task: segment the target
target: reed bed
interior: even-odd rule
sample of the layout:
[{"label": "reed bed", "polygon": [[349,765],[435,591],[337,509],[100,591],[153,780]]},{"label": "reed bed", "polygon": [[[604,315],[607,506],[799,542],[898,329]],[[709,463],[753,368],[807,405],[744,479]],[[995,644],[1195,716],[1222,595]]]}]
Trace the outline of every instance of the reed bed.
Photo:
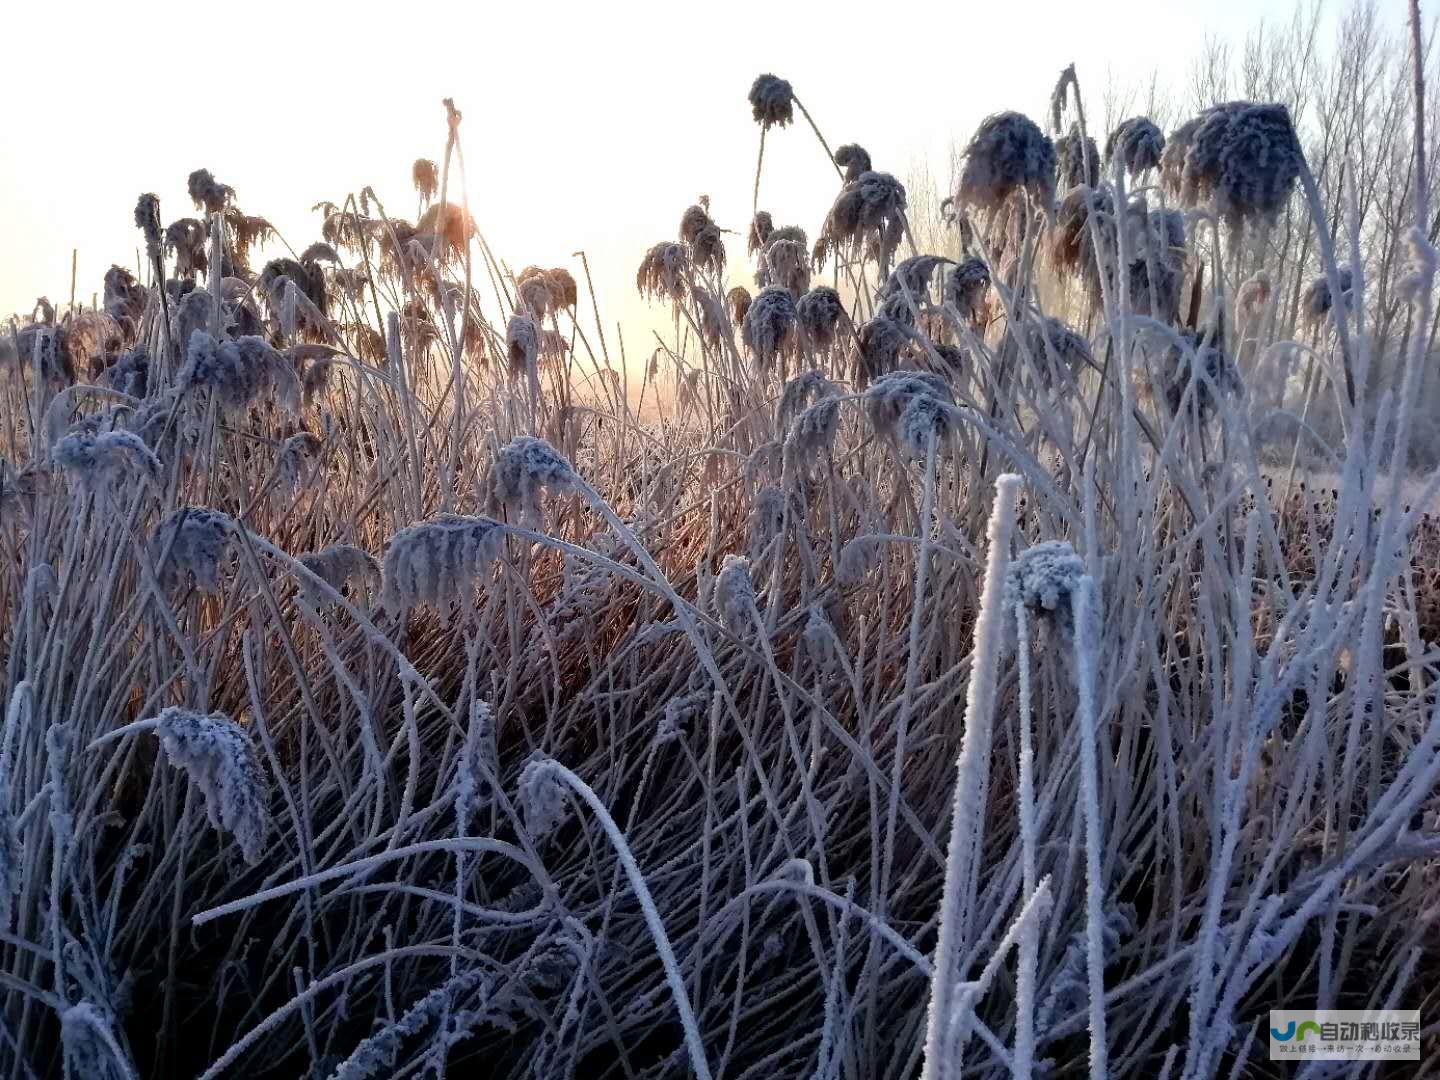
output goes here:
[{"label": "reed bed", "polygon": [[[321,207],[315,245],[253,265],[285,241],[203,168],[189,177],[196,218],[142,195],[135,215],[148,265],[106,275],[104,303],[16,322],[0,355],[0,686],[0,1062],[9,1076],[913,1077],[1263,1075],[1270,1007],[1421,1008],[1427,1069],[1440,1067],[1435,903],[1440,834],[1440,529],[1427,513],[1437,480],[1408,472],[1435,311],[1423,116],[1417,108],[1414,182],[1396,286],[1413,319],[1402,348],[1377,356],[1358,231],[1323,216],[1302,144],[1283,106],[1242,101],[1207,110],[1168,139],[1144,116],[1108,134],[1087,127],[1080,78],[1066,70],[1045,128],[1017,112],[989,118],[971,141],[952,198],[963,258],[918,249],[905,186],[854,143],[834,154],[788,81],[763,74],[748,95],[762,141],[755,187],[724,207],[698,203],[640,259],[637,285],[672,321],[643,360],[605,331],[586,265],[513,269],[492,251],[464,199],[463,118],[449,101],[440,160],[416,162],[413,224],[365,190]],[[760,214],[765,138],[811,138],[836,165],[835,188],[806,231]],[[1305,340],[1278,335],[1264,237],[1280,227],[1309,229],[1320,268]]]}]

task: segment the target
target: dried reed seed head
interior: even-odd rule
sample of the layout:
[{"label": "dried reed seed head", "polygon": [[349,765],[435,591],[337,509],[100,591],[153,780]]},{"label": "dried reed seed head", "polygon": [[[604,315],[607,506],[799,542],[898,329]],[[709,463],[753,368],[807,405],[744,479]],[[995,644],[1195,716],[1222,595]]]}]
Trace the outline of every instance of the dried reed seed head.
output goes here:
[{"label": "dried reed seed head", "polygon": [[991,270],[982,258],[972,256],[963,260],[950,271],[945,280],[945,298],[947,302],[953,304],[962,317],[975,321],[982,312],[985,296],[992,284]]},{"label": "dried reed seed head", "polygon": [[651,247],[642,260],[636,277],[637,289],[643,298],[679,303],[684,300],[687,290],[686,286],[689,270],[689,256],[686,248],[679,242],[663,241]]},{"label": "dried reed seed head", "polygon": [[764,130],[773,125],[786,126],[793,121],[794,94],[790,82],[767,73],[757,77],[752,84],[748,97],[754,119]]},{"label": "dried reed seed head", "polygon": [[508,322],[506,332],[506,340],[509,369],[513,376],[521,377],[536,370],[540,351],[540,331],[535,319],[526,314],[515,314]]},{"label": "dried reed seed head", "polygon": [[705,207],[698,204],[692,204],[683,212],[678,231],[679,240],[686,243],[693,243],[697,235],[714,223]]},{"label": "dried reed seed head", "polygon": [[1074,596],[1085,571],[1085,564],[1068,542],[1056,540],[1036,544],[1019,553],[1008,567],[1004,588],[1007,609],[1013,614],[1017,606],[1024,606],[1028,612],[1045,620],[1068,636],[1074,634]]},{"label": "dried reed seed head", "polygon": [[1041,380],[1048,383],[1061,371],[1073,378],[1077,377],[1083,366],[1094,362],[1089,343],[1085,337],[1058,318],[1032,312],[1025,321],[1022,333],[1033,362],[1038,366]]},{"label": "dried reed seed head", "polygon": [[928,300],[928,292],[932,276],[938,267],[952,261],[943,256],[927,255],[916,255],[905,259],[895,267],[881,291],[882,297],[909,295],[917,305]]},{"label": "dried reed seed head", "polygon": [[244,336],[234,341],[227,339],[217,342],[207,331],[195,330],[187,344],[185,361],[177,377],[177,386],[183,391],[203,388],[214,394],[226,408],[242,408],[252,403],[263,388],[273,389],[281,406],[292,413],[298,413],[303,406],[303,389],[293,364],[259,336]]},{"label": "dried reed seed head", "polygon": [[529,266],[516,278],[516,291],[521,306],[527,314],[536,319],[541,319],[555,307],[555,299],[552,295],[549,282],[544,271],[537,267]]},{"label": "dried reed seed head", "polygon": [[[1284,208],[1292,193],[1305,158],[1288,111],[1284,105],[1231,102],[1211,107],[1200,114],[1187,140],[1180,197],[1189,206],[1210,200],[1226,223],[1237,230],[1247,221],[1272,222]],[[1180,131],[1172,141],[1180,141]]]},{"label": "dried reed seed head", "polygon": [[783,533],[786,510],[786,498],[782,489],[768,484],[755,493],[751,508],[748,526],[749,537],[748,548],[752,557],[758,557],[773,539]]},{"label": "dried reed seed head", "polygon": [[524,765],[518,783],[518,800],[526,828],[533,838],[541,838],[556,830],[568,820],[569,813],[565,782],[558,772],[554,761],[537,754]]},{"label": "dried reed seed head", "polygon": [[814,287],[802,295],[796,303],[797,322],[804,339],[812,348],[820,350],[828,349],[835,343],[837,326],[845,314],[843,303],[835,289],[824,285]]},{"label": "dried reed seed head", "polygon": [[980,125],[967,146],[955,198],[957,205],[996,209],[1017,190],[1025,190],[1041,207],[1048,208],[1053,201],[1055,189],[1056,150],[1052,142],[1032,120],[1017,112],[1003,112],[986,118]]},{"label": "dried reed seed head", "polygon": [[1215,416],[1224,400],[1243,394],[1244,385],[1234,361],[1215,340],[1215,329],[1210,327],[1205,330],[1183,334],[1184,346],[1172,345],[1164,352],[1157,377],[1161,383],[1160,389],[1172,415],[1179,415],[1183,408],[1205,426]]},{"label": "dried reed seed head", "polygon": [[85,490],[101,490],[113,481],[122,480],[128,475],[138,475],[156,484],[163,474],[160,461],[139,436],[128,430],[113,430],[99,433],[73,432],[62,437],[51,450],[51,459],[55,465],[74,475]]},{"label": "dried reed seed head", "polygon": [[954,407],[952,390],[942,377],[928,372],[902,371],[885,375],[875,380],[864,392],[863,405],[867,418],[877,435],[895,441],[903,439],[902,418],[908,406],[917,398],[930,398],[943,405]]},{"label": "dried reed seed head", "polygon": [[1248,316],[1253,316],[1262,310],[1269,301],[1272,294],[1272,283],[1269,274],[1261,269],[1240,285],[1236,296],[1237,309]]},{"label": "dried reed seed head", "polygon": [[150,541],[148,554],[157,567],[157,575],[163,588],[169,589],[183,583],[186,575],[193,579],[197,588],[211,592],[219,590],[218,565],[228,545],[235,522],[221,511],[202,507],[182,507],[166,517]]},{"label": "dried reed seed head", "polygon": [[775,229],[772,216],[768,211],[759,210],[755,212],[748,231],[747,244],[748,253],[752,255],[761,250],[769,241]]},{"label": "dried reed seed head", "polygon": [[197,287],[184,295],[174,309],[172,320],[174,340],[188,343],[195,331],[209,331],[215,314],[216,304],[215,300],[207,290],[201,287]]},{"label": "dried reed seed head", "polygon": [[308,263],[286,258],[276,258],[267,263],[257,279],[256,288],[264,299],[273,319],[281,320],[289,296],[287,286],[299,292],[315,310],[314,314],[305,310],[303,321],[307,326],[313,324],[317,330],[321,328],[321,320],[314,315],[324,316],[329,312],[328,295],[323,268],[313,262]]},{"label": "dried reed seed head", "polygon": [[776,286],[786,289],[796,298],[808,291],[811,273],[809,253],[803,244],[793,239],[781,238],[777,236],[768,243],[762,252],[756,274],[756,285],[763,289],[770,286]]},{"label": "dried reed seed head", "polygon": [[1184,280],[1183,263],[1168,259],[1147,259],[1142,257],[1132,261],[1128,269],[1128,292],[1131,309],[1138,314],[1148,316],[1169,324],[1177,323],[1182,299],[1182,288]]},{"label": "dried reed seed head", "polygon": [[393,615],[401,615],[417,604],[427,604],[441,614],[443,621],[448,621],[450,605],[459,604],[463,610],[470,610],[474,584],[501,555],[502,528],[497,522],[484,518],[442,514],[433,519],[413,524],[398,531],[388,545],[382,564],[382,606]]},{"label": "dried reed seed head", "polygon": [[[726,337],[729,330],[724,301],[716,294],[703,286],[696,285],[691,288],[690,298],[696,312],[698,325],[702,336],[708,344],[717,345]],[[658,362],[659,349],[656,354],[652,355],[651,364],[652,369]]]},{"label": "dried reed seed head", "polygon": [[743,322],[752,302],[752,297],[750,292],[742,286],[735,286],[728,291],[725,298],[728,311],[733,322],[738,324]]},{"label": "dried reed seed head", "polygon": [[864,148],[857,144],[843,144],[836,150],[834,156],[835,163],[844,170],[844,182],[848,183],[858,179],[861,174],[872,171],[872,164],[870,155]]},{"label": "dried reed seed head", "polygon": [[173,222],[165,229],[165,242],[167,249],[175,255],[176,274],[183,278],[191,278],[208,273],[207,232],[203,223],[194,218],[186,217]]},{"label": "dried reed seed head", "polygon": [[959,409],[931,395],[914,395],[905,406],[897,426],[896,441],[900,448],[913,459],[924,459],[932,446],[939,448],[958,426]]},{"label": "dried reed seed head", "polygon": [[747,310],[742,323],[742,341],[762,371],[767,371],[777,359],[786,354],[793,348],[797,323],[796,303],[790,291],[780,286],[770,286],[762,290],[754,299]]},{"label": "dried reed seed head", "polygon": [[1437,251],[1419,227],[1413,226],[1404,232],[1404,245],[1408,258],[1408,267],[1405,273],[1398,278],[1395,285],[1397,297],[1404,302],[1412,303],[1420,298],[1421,294],[1431,287],[1435,276],[1437,260]]},{"label": "dried reed seed head", "polygon": [[148,352],[143,345],[137,345],[135,348],[124,353],[115,362],[106,367],[100,378],[100,384],[135,398],[143,398],[148,395],[150,359]]},{"label": "dried reed seed head", "polygon": [[196,209],[203,209],[207,215],[224,212],[234,199],[235,193],[234,188],[219,183],[208,169],[200,168],[190,173],[187,182],[187,191]]},{"label": "dried reed seed head", "polygon": [[721,230],[716,224],[712,223],[697,234],[690,246],[692,263],[696,266],[717,273],[723,270],[727,258]]},{"label": "dried reed seed head", "polygon": [[41,377],[47,383],[66,384],[75,381],[75,370],[68,334],[64,328],[41,324],[32,324],[16,332],[0,332],[0,370],[9,369],[17,373],[23,371],[27,374],[34,372],[37,366]]},{"label": "dried reed seed head", "polygon": [[147,246],[147,252],[152,259],[159,258],[162,250],[162,231],[158,196],[153,193],[146,193],[139,196],[134,213],[135,224],[143,233]]},{"label": "dried reed seed head", "polygon": [[412,182],[416,191],[422,199],[428,202],[436,196],[439,190],[440,177],[438,165],[432,160],[418,157],[412,164]]},{"label": "dried reed seed head", "polygon": [[786,469],[796,476],[814,476],[831,452],[838,428],[839,418],[839,402],[837,397],[827,395],[800,411],[788,426],[783,452],[783,460]]},{"label": "dried reed seed head", "polygon": [[1059,136],[1053,141],[1056,157],[1057,190],[1066,191],[1079,185],[1086,185],[1093,188],[1099,186],[1100,172],[1100,155],[1094,139],[1088,136],[1082,136],[1078,128],[1073,126],[1067,134]]},{"label": "dried reed seed head", "polygon": [[[250,251],[255,244],[272,242],[278,237],[272,223],[262,216],[241,214],[232,212],[228,217],[233,235],[236,255],[242,260],[247,259]],[[334,239],[327,237],[333,243]]]},{"label": "dried reed seed head", "polygon": [[727,554],[714,580],[712,598],[716,617],[735,636],[746,636],[752,631],[759,616],[754,583],[751,575],[750,560],[742,556]]},{"label": "dried reed seed head", "polygon": [[902,321],[882,314],[874,317],[860,327],[852,365],[852,376],[857,387],[863,388],[895,371],[902,348],[912,339],[914,331]]},{"label": "dried reed seed head", "polygon": [[[1334,298],[1327,275],[1323,273],[1310,282],[1301,295],[1301,310],[1303,321],[1309,326],[1314,327],[1320,325],[1331,313],[1334,307]],[[1353,287],[1353,271],[1349,265],[1341,264],[1336,271],[1342,301],[1348,303]]]},{"label": "dried reed seed head", "polygon": [[147,297],[146,291],[127,269],[113,264],[103,277],[103,304],[105,311],[123,327],[127,334],[134,334],[144,313]]},{"label": "dried reed seed head", "polygon": [[252,742],[244,730],[222,712],[206,714],[172,705],[161,712],[156,733],[170,763],[183,770],[204,795],[207,815],[213,828],[232,834],[248,864],[254,866],[260,862],[268,823],[268,789]]},{"label": "dried reed seed head", "polygon": [[311,244],[301,253],[300,260],[303,265],[318,262],[328,262],[339,265],[340,257],[335,248],[328,243],[322,241],[318,241]]},{"label": "dried reed seed head", "polygon": [[1128,176],[1134,179],[1149,169],[1160,167],[1165,147],[1165,138],[1159,128],[1148,117],[1136,116],[1122,121],[1111,133],[1107,141],[1105,153],[1107,159],[1120,162]]},{"label": "dried reed seed head", "polygon": [[578,478],[571,465],[545,440],[531,436],[517,436],[498,453],[491,467],[488,479],[487,508],[493,513],[503,513],[513,519],[539,527],[544,523],[540,497],[542,489],[548,488],[553,492],[568,490],[574,487]]},{"label": "dried reed seed head", "polygon": [[[381,564],[367,552],[353,545],[337,543],[317,551],[299,556],[300,563],[342,596],[350,584],[355,581],[369,590],[379,587],[382,580]],[[302,578],[299,582],[300,596],[316,610],[328,603],[328,598],[315,586]]]},{"label": "dried reed seed head", "polygon": [[[864,240],[868,245],[867,254],[873,254],[884,269],[904,235],[907,198],[904,186],[891,174],[871,171],[861,174],[856,180],[845,184],[828,214],[822,230],[822,240],[826,250],[851,246]],[[823,254],[817,244],[816,260],[823,263]]]},{"label": "dried reed seed head", "polygon": [[710,217],[705,205],[696,204],[688,207],[682,216],[679,228],[680,241],[689,245],[692,263],[696,266],[713,270],[717,272],[723,268],[725,261],[725,250],[721,230]]},{"label": "dried reed seed head", "polygon": [[476,226],[472,217],[464,207],[453,203],[433,204],[422,214],[415,227],[416,238],[423,238],[429,248],[434,249],[438,258],[442,261],[462,253],[476,232]]}]

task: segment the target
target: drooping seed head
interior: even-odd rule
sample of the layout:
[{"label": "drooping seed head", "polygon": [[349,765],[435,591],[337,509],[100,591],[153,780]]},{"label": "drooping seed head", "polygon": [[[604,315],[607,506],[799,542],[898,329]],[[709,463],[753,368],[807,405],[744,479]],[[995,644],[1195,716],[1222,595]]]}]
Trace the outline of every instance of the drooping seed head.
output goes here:
[{"label": "drooping seed head", "polygon": [[771,286],[762,290],[754,299],[747,310],[742,323],[742,340],[761,371],[768,371],[779,358],[787,354],[794,347],[797,319],[795,300],[790,291],[780,286]]},{"label": "drooping seed head", "polygon": [[122,480],[128,475],[137,475],[157,484],[163,474],[160,461],[139,436],[128,430],[114,430],[98,433],[76,431],[61,438],[50,451],[53,463],[74,475],[86,490],[99,491],[107,489],[111,483]]},{"label": "drooping seed head", "polygon": [[991,286],[991,272],[982,258],[972,256],[963,260],[949,272],[945,282],[945,298],[948,303],[953,304],[962,319],[975,324],[982,318],[985,310],[985,298]]},{"label": "drooping seed head", "polygon": [[814,350],[827,350],[834,344],[838,324],[845,315],[844,307],[838,293],[832,288],[823,285],[814,287],[800,297],[796,304],[797,321],[805,342]]},{"label": "drooping seed head", "polygon": [[1231,102],[1208,108],[1196,120],[1194,129],[1178,131],[1171,142],[1179,142],[1185,132],[1185,153],[1180,197],[1188,206],[1210,201],[1223,219],[1235,230],[1249,221],[1273,222],[1287,204],[1303,164],[1303,152],[1285,105]]},{"label": "drooping seed head", "polygon": [[201,590],[215,592],[219,587],[219,564],[228,546],[236,522],[221,511],[203,507],[182,507],[166,517],[150,541],[149,556],[156,565],[156,573],[162,587],[169,589],[183,583],[188,575]]},{"label": "drooping seed head", "polygon": [[1099,186],[1100,160],[1098,149],[1093,138],[1081,135],[1078,127],[1072,127],[1067,134],[1059,136],[1053,141],[1056,157],[1057,191],[1067,191],[1079,185],[1086,185],[1093,188]]},{"label": "drooping seed head", "polygon": [[964,164],[954,197],[958,205],[996,209],[1017,190],[1024,190],[1043,208],[1048,208],[1054,199],[1056,158],[1055,146],[1034,122],[1019,112],[1003,112],[986,118],[972,137],[964,153]]},{"label": "drooping seed head", "polygon": [[434,198],[438,192],[440,183],[439,168],[433,160],[418,157],[412,164],[412,182],[415,189],[421,199],[427,202]]},{"label": "drooping seed head", "polygon": [[435,609],[447,623],[452,605],[459,605],[462,611],[472,610],[474,585],[501,554],[502,529],[497,522],[484,518],[444,514],[400,529],[390,540],[382,563],[382,606],[392,614],[401,614],[417,604],[425,604]]},{"label": "drooping seed head", "polygon": [[738,636],[746,636],[753,631],[758,612],[755,589],[750,569],[750,560],[744,557],[730,554],[725,556],[720,570],[715,579],[713,589],[713,605],[717,618],[730,632]]},{"label": "drooping seed head", "polygon": [[802,242],[776,236],[767,244],[760,256],[756,276],[756,285],[763,289],[770,286],[777,286],[785,289],[797,298],[808,290],[811,273],[809,253]]},{"label": "drooping seed head", "polygon": [[873,430],[881,437],[893,441],[903,440],[902,418],[907,408],[915,398],[930,397],[942,405],[954,407],[954,399],[951,389],[944,379],[932,373],[916,371],[903,371],[885,375],[875,380],[865,391],[863,398],[864,410]]},{"label": "drooping seed head", "polygon": [[861,145],[851,143],[843,145],[836,150],[834,156],[834,162],[844,170],[844,181],[848,183],[856,180],[864,173],[872,171],[871,156]]},{"label": "drooping seed head", "polygon": [[663,241],[651,247],[644,257],[637,273],[637,289],[643,298],[679,302],[685,298],[689,261],[687,249],[679,242]]},{"label": "drooping seed head", "polygon": [[1114,161],[1118,160],[1131,179],[1138,177],[1148,169],[1159,168],[1165,147],[1165,138],[1159,128],[1148,117],[1136,116],[1123,121],[1110,133],[1105,150],[1106,159]]},{"label": "drooping seed head", "polygon": [[222,212],[229,207],[235,195],[234,189],[228,185],[220,184],[208,169],[200,168],[190,173],[187,182],[187,190],[196,209],[203,209],[207,215]]},{"label": "drooping seed head", "polygon": [[222,712],[206,714],[172,705],[161,712],[156,733],[170,763],[183,770],[204,795],[207,816],[214,829],[232,834],[248,864],[257,865],[263,856],[263,844],[268,826],[268,790],[253,744],[244,730]]},{"label": "drooping seed head", "polygon": [[1056,540],[1033,545],[1016,556],[1008,569],[1004,588],[1007,608],[1012,614],[1017,606],[1024,606],[1028,612],[1054,626],[1067,636],[1072,635],[1074,628],[1074,595],[1085,572],[1085,564],[1068,542]]},{"label": "drooping seed head", "polygon": [[912,339],[914,332],[903,321],[878,314],[860,327],[852,365],[852,376],[856,386],[863,388],[895,371],[902,348]]},{"label": "drooping seed head", "polygon": [[790,83],[772,74],[766,73],[758,76],[752,84],[748,97],[754,119],[764,129],[777,125],[784,127],[793,121],[794,94]]}]

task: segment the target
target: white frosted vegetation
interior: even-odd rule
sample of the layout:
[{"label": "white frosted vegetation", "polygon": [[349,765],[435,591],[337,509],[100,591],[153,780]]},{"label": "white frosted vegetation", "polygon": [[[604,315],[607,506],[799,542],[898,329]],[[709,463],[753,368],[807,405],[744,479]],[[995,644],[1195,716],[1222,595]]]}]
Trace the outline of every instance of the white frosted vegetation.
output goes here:
[{"label": "white frosted vegetation", "polygon": [[1269,1007],[1407,1006],[1426,997],[1440,755],[1440,527],[1431,522],[1434,288],[1427,164],[1394,136],[1345,187],[1356,142],[1306,169],[1315,112],[1228,104],[1164,139],[1143,117],[1122,123],[1099,156],[1081,74],[1068,68],[1056,89],[1064,167],[1086,186],[1058,192],[1056,142],[1014,112],[984,121],[960,164],[950,233],[916,227],[937,201],[850,142],[833,149],[788,82],[763,75],[747,103],[762,139],[801,140],[825,176],[801,222],[777,225],[752,192],[716,192],[657,214],[664,241],[643,254],[636,285],[666,326],[647,338],[597,312],[585,256],[545,269],[492,253],[464,202],[476,122],[448,103],[442,153],[411,168],[420,222],[365,189],[316,209],[319,241],[280,257],[276,231],[203,168],[169,243],[158,198],[141,197],[135,219],[147,266],[106,274],[104,312],[41,305],[6,341],[0,388],[0,1073],[27,1076],[855,1077],[1247,1075],[1265,1071],[1261,1031]]}]

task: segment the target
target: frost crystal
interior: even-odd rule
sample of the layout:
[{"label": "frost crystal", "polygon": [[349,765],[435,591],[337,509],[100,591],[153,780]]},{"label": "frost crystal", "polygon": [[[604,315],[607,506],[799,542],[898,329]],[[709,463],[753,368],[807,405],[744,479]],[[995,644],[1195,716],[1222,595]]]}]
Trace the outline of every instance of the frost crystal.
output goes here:
[{"label": "frost crystal", "polygon": [[171,705],[160,714],[157,734],[171,764],[184,770],[204,794],[208,818],[213,828],[233,834],[247,863],[255,866],[260,860],[268,822],[266,784],[252,742],[242,728],[222,713],[205,714]]}]

